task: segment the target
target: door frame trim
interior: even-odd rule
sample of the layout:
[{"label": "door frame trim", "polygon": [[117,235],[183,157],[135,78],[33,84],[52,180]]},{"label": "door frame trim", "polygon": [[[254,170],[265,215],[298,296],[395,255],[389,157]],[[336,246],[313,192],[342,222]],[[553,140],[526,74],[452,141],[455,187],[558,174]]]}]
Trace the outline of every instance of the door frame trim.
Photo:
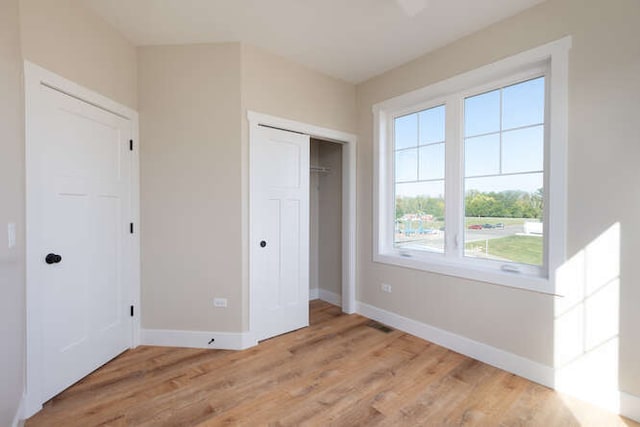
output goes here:
[{"label": "door frame trim", "polygon": [[40,98],[40,87],[45,86],[131,121],[132,127],[132,137],[135,142],[132,153],[131,184],[131,219],[136,225],[136,231],[133,235],[130,250],[130,259],[125,259],[125,275],[128,279],[125,284],[129,291],[129,299],[136,309],[131,324],[130,349],[140,344],[140,233],[139,150],[139,128],[138,113],[134,110],[60,76],[28,61],[24,61],[25,121],[25,136],[26,242],[26,324],[25,351],[26,361],[24,418],[30,417],[42,408],[42,375],[43,363],[41,322],[42,324],[42,302],[39,295],[33,272],[33,260],[39,257],[30,241],[30,225],[34,222],[33,201],[35,184],[32,179],[34,172],[34,140],[37,136],[37,120]]},{"label": "door frame trim", "polygon": [[[356,135],[328,128],[321,127],[297,121],[283,118],[248,110],[247,117],[249,130],[248,147],[249,151],[255,142],[255,130],[257,126],[262,125],[305,134],[321,139],[343,144],[342,157],[342,312],[349,314],[356,313],[356,232],[357,228],[356,203],[356,151],[357,139]],[[245,223],[246,231],[244,240],[246,245],[245,253],[248,261],[250,254],[250,229],[249,218],[250,208],[249,203],[251,195],[249,186],[246,185],[247,191],[245,202],[248,206]],[[249,273],[249,331],[255,333],[254,311],[252,302],[253,288],[250,270]],[[251,165],[249,164],[245,174],[247,184],[250,182]],[[247,262],[247,269],[251,263]]]}]

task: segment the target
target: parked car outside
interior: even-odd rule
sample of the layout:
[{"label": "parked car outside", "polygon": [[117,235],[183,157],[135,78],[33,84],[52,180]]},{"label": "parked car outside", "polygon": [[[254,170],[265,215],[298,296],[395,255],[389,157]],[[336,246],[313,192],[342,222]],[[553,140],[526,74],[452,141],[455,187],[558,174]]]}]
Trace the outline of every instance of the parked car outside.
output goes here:
[{"label": "parked car outside", "polygon": [[492,224],[487,223],[482,226],[482,228],[487,229],[492,229],[496,227]]},{"label": "parked car outside", "polygon": [[468,226],[468,229],[473,230],[481,230],[483,228],[482,225],[477,224],[473,224],[473,225]]},{"label": "parked car outside", "polygon": [[495,223],[495,228],[500,229],[504,229],[504,223],[497,223],[496,225]]}]

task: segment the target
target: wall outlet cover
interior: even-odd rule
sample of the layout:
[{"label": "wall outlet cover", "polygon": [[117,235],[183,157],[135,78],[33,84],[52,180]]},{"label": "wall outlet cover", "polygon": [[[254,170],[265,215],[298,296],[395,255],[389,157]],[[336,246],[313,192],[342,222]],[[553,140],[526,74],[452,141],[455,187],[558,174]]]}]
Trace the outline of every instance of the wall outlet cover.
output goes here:
[{"label": "wall outlet cover", "polygon": [[16,245],[16,224],[14,223],[8,223],[7,226],[8,247],[10,249],[14,248]]},{"label": "wall outlet cover", "polygon": [[227,299],[225,298],[214,298],[214,307],[218,307],[225,308],[227,307]]}]

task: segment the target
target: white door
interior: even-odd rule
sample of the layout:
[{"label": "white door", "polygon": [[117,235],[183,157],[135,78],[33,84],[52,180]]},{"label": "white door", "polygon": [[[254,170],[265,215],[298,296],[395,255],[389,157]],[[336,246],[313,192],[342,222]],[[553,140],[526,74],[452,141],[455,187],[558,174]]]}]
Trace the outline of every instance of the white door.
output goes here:
[{"label": "white door", "polygon": [[42,85],[34,104],[29,118],[28,199],[29,222],[28,226],[29,274],[39,296],[40,314],[42,401],[47,400],[131,346],[131,321],[129,309],[129,286],[125,286],[125,260],[131,253],[130,215],[131,209],[131,157],[129,149],[132,128],[131,121]]},{"label": "white door", "polygon": [[250,155],[251,180],[250,221],[251,225],[250,238],[251,328],[260,340],[308,326],[309,270],[309,136],[265,127],[259,126],[252,129]]}]

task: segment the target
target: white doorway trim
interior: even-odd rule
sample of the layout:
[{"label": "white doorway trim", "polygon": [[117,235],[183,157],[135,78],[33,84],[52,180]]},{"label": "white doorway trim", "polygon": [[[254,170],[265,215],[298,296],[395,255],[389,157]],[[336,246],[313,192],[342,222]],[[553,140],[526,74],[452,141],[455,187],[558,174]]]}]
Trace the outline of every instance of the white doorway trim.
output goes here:
[{"label": "white doorway trim", "polygon": [[[262,125],[305,134],[321,139],[343,144],[342,175],[342,275],[342,311],[349,314],[356,312],[356,194],[356,151],[357,137],[352,134],[331,129],[260,113],[248,110],[247,117],[249,124],[249,146],[253,140],[257,126]],[[254,314],[252,309],[253,289],[249,276],[249,309],[250,317],[249,327],[250,331],[254,330]]]},{"label": "white doorway trim", "polygon": [[130,348],[136,347],[140,341],[140,228],[139,201],[139,138],[138,116],[137,112],[112,100],[81,86],[30,62],[24,62],[25,87],[25,151],[26,173],[26,333],[25,341],[26,367],[26,387],[24,418],[30,417],[42,408],[41,389],[43,369],[42,356],[42,332],[40,327],[42,320],[42,304],[33,273],[33,260],[40,258],[31,242],[30,226],[37,216],[31,207],[34,203],[34,187],[36,183],[32,177],[37,166],[34,162],[35,138],[38,133],[40,103],[42,98],[40,94],[42,86],[55,90],[131,121],[132,128],[133,146],[131,161],[131,208],[130,217],[135,226],[124,268],[130,304],[134,306],[134,314],[131,324]]}]

